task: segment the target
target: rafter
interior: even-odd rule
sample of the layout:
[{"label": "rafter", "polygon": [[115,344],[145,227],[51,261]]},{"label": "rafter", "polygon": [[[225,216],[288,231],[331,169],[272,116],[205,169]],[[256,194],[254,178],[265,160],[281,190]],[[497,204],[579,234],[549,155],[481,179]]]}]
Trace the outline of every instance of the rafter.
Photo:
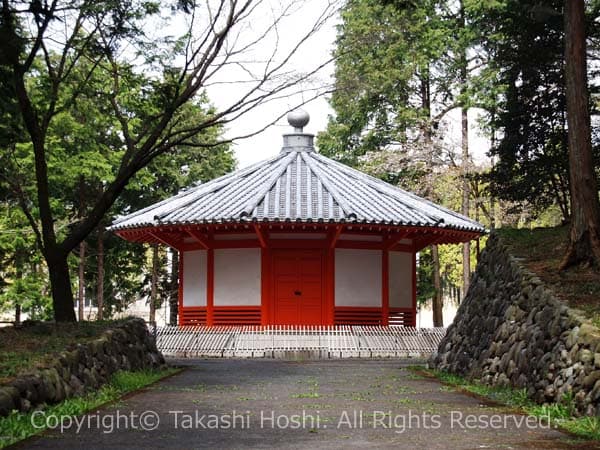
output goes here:
[{"label": "rafter", "polygon": [[342,225],[339,225],[335,227],[335,231],[333,234],[329,243],[329,248],[331,249],[335,248],[335,247],[343,229]]},{"label": "rafter", "polygon": [[190,229],[186,229],[186,232],[193,238],[206,250],[210,248],[207,241],[208,241],[208,237],[207,236],[200,233],[196,230]]},{"label": "rafter", "polygon": [[183,244],[183,242],[172,239],[163,235],[158,234],[158,232],[154,231],[148,231],[147,234],[153,238],[166,245],[177,250],[181,250],[180,249]]},{"label": "rafter", "polygon": [[263,233],[263,232],[262,228],[257,224],[255,223],[254,222],[253,227],[257,235],[259,241],[262,248],[266,248],[268,247],[267,242],[267,240]]},{"label": "rafter", "polygon": [[394,234],[385,241],[384,246],[387,251],[391,250],[399,244],[402,240],[412,236],[413,233],[409,230],[406,230],[399,233]]},{"label": "rafter", "polygon": [[414,241],[414,248],[416,252],[421,251],[422,249],[431,245],[437,245],[444,242],[448,240],[449,236],[444,233],[443,234],[433,235],[427,235],[418,240]]}]

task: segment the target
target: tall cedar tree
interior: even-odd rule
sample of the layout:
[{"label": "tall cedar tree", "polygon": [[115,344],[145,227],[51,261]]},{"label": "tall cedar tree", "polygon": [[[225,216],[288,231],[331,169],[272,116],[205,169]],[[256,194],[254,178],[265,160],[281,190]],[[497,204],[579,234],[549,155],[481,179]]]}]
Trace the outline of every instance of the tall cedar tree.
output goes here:
[{"label": "tall cedar tree", "polygon": [[479,8],[472,10],[472,19],[481,31],[481,45],[491,57],[488,69],[490,93],[494,108],[491,118],[491,128],[498,131],[500,138],[489,153],[498,159],[491,172],[491,193],[498,198],[515,203],[518,208],[528,207],[535,214],[554,204],[558,205],[565,221],[569,215],[565,88],[564,65],[564,36],[562,14],[562,0],[504,0],[500,2],[482,2]]},{"label": "tall cedar tree", "polygon": [[583,0],[565,0],[565,72],[566,76],[570,187],[572,212],[571,216],[570,237],[568,248],[561,265],[561,270],[579,263],[600,267],[600,205],[597,184],[592,155],[587,72],[585,4]]}]

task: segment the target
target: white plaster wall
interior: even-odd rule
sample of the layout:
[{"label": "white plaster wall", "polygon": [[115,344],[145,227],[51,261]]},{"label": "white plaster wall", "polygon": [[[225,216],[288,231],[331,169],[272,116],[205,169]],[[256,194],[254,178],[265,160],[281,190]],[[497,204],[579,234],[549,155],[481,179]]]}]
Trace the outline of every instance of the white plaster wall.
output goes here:
[{"label": "white plaster wall", "polygon": [[183,257],[183,306],[206,306],[207,276],[207,254],[206,250],[197,250],[184,252]]},{"label": "white plaster wall", "polygon": [[407,308],[412,307],[412,297],[413,281],[412,274],[413,266],[412,262],[413,256],[411,253],[401,252],[395,252],[389,252],[389,301],[390,307]]},{"label": "white plaster wall", "polygon": [[249,248],[245,249],[218,249],[214,251],[214,306],[251,305],[261,306],[261,250],[257,248]]},{"label": "white plaster wall", "polygon": [[380,307],[382,303],[382,250],[348,249],[336,249],[335,254],[335,306],[342,306]]}]

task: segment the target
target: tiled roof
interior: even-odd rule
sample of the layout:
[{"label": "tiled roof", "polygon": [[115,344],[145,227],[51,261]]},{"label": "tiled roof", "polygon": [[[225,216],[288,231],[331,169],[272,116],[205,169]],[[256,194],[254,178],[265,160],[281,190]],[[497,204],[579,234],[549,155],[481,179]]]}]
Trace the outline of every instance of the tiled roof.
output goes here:
[{"label": "tiled roof", "polygon": [[381,224],[401,226],[436,227],[475,232],[485,232],[482,225],[466,217],[319,154],[312,148],[312,136],[300,133],[284,136],[291,139],[278,156],[186,190],[173,197],[131,214],[118,218],[111,227],[113,231],[150,226],[215,223],[276,221]]}]

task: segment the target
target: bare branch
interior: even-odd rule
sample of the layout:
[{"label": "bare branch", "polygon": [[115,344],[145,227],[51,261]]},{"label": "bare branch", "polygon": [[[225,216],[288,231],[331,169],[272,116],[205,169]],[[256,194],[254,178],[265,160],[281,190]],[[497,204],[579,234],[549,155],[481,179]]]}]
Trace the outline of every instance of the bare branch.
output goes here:
[{"label": "bare branch", "polygon": [[[53,0],[47,15],[40,21],[22,73],[29,70],[40,49],[46,61],[46,70],[52,81],[52,88],[43,120],[38,117],[23,82],[18,91],[21,108],[34,146],[38,200],[42,225],[39,240],[62,254],[68,254],[100,221],[133,176],[155,158],[177,146],[212,146],[231,142],[234,138],[222,139],[206,144],[195,137],[204,130],[234,121],[258,107],[286,97],[301,83],[307,82],[332,61],[311,62],[314,67],[298,74],[288,68],[301,47],[336,14],[336,1],[327,1],[312,25],[284,50],[282,44],[283,20],[292,16],[298,3],[290,0],[277,11],[271,10],[271,17],[260,30],[253,28],[255,17],[264,12],[265,2],[248,0],[226,0],[201,2],[192,12],[183,35],[187,42],[178,41],[177,54],[170,53],[165,40],[154,40],[150,29],[138,30],[135,23],[127,24],[139,33],[135,36],[111,34],[111,28],[106,26],[112,17],[107,10],[92,17],[70,3]],[[45,143],[47,126],[58,111],[67,111],[74,106],[98,70],[106,71],[111,81],[101,94],[106,106],[113,111],[125,149],[114,178],[95,201],[86,217],[73,225],[62,242],[56,243],[50,199]],[[247,88],[230,104],[212,113],[198,124],[187,124],[183,106],[191,101],[208,86],[231,83],[217,78],[227,68],[242,74],[239,85]],[[125,73],[122,65],[124,60],[128,60],[127,69],[141,74],[175,93],[156,111],[156,105],[138,116],[127,109],[121,101]],[[235,138],[240,139],[258,134],[284,116],[287,110],[255,129]],[[304,90],[309,93],[306,102],[332,91],[323,85]],[[271,38],[269,56],[258,58],[252,53]],[[146,52],[166,52],[168,62],[158,62]],[[63,12],[61,24],[51,25],[51,19],[59,11]],[[89,52],[95,42],[100,42],[105,51]],[[169,73],[169,79],[161,79],[164,73],[157,73],[157,67]],[[130,123],[131,118],[142,119],[134,128]],[[75,78],[75,83],[64,89]],[[201,21],[204,27],[198,32]]]}]

